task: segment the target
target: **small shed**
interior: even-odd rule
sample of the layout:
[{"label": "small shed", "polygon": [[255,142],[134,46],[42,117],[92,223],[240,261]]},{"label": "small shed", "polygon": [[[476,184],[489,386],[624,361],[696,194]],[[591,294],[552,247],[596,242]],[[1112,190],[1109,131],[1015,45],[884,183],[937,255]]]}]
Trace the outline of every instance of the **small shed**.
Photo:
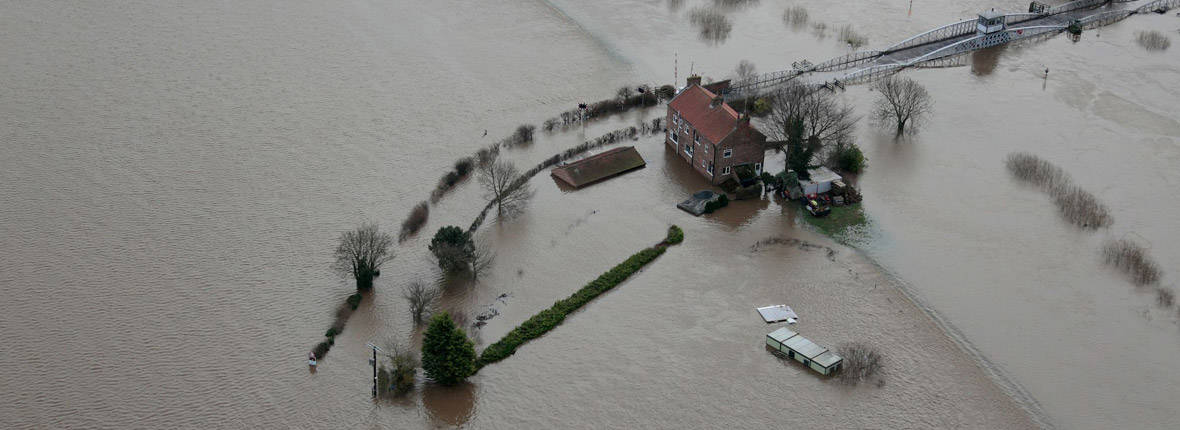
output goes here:
[{"label": "small shed", "polygon": [[816,344],[787,328],[783,327],[768,334],[766,338],[766,344],[772,348],[787,355],[787,356],[824,375],[828,375],[838,371],[842,362],[842,358],[827,349]]},{"label": "small shed", "polygon": [[829,169],[825,167],[820,167],[813,169],[808,169],[808,173],[811,178],[806,180],[802,179],[798,181],[804,195],[817,194],[825,193],[831,190],[833,182],[842,180],[842,177]]},{"label": "small shed", "polygon": [[552,176],[576,188],[583,187],[635,169],[643,167],[647,164],[633,146],[629,146],[610,150],[554,168],[551,173]]}]

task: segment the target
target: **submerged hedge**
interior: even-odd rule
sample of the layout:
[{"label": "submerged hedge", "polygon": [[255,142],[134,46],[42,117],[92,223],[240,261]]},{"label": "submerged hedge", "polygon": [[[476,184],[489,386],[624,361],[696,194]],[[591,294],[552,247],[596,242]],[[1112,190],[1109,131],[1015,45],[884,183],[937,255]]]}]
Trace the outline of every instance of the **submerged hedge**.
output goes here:
[{"label": "submerged hedge", "polygon": [[512,355],[521,345],[544,334],[561,324],[565,317],[588,303],[595,298],[621,283],[665,252],[667,244],[676,244],[683,240],[683,231],[678,227],[672,225],[666,238],[661,244],[642,250],[603,274],[567,298],[555,302],[553,306],[531,317],[499,340],[483,350],[476,364],[480,367],[499,361]]}]

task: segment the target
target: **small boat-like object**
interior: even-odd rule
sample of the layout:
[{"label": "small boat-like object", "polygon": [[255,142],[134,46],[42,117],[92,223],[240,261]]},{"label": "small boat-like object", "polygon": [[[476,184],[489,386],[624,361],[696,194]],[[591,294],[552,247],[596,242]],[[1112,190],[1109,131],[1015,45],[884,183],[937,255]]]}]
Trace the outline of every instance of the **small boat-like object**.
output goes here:
[{"label": "small boat-like object", "polygon": [[308,364],[313,367],[317,366],[317,358],[314,352],[309,352],[308,357]]}]

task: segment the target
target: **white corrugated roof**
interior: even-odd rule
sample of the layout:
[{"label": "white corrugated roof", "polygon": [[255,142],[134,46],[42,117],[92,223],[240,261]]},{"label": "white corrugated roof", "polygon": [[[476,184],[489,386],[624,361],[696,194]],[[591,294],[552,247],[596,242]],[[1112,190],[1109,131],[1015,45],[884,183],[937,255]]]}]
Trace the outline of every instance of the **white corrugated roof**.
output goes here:
[{"label": "white corrugated roof", "polygon": [[812,359],[828,351],[827,349],[820,346],[801,336],[795,336],[785,341],[784,345],[807,358]]},{"label": "white corrugated roof", "polygon": [[827,351],[812,359],[812,361],[822,366],[823,367],[828,368],[837,363],[843,360],[841,357],[830,351]]},{"label": "white corrugated roof", "polygon": [[[842,177],[829,169],[825,167],[820,167],[807,170],[810,177],[810,182],[819,183],[830,182],[843,179]],[[801,179],[801,183],[806,182]]]},{"label": "white corrugated roof", "polygon": [[783,305],[775,305],[756,308],[758,312],[767,323],[785,321],[791,318],[798,318],[798,316],[789,306]]},{"label": "white corrugated roof", "polygon": [[767,335],[769,337],[777,342],[782,343],[788,339],[797,335],[797,333],[785,327],[783,327]]}]

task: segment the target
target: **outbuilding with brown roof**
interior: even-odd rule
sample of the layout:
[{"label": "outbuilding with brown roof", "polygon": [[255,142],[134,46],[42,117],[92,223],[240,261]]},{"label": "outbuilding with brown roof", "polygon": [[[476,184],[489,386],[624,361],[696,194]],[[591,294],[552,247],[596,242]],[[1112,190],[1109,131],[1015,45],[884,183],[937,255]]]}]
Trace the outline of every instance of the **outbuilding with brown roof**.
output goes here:
[{"label": "outbuilding with brown roof", "polygon": [[633,146],[616,148],[554,168],[551,173],[552,176],[576,188],[582,187],[645,166],[646,162],[640,155]]}]

